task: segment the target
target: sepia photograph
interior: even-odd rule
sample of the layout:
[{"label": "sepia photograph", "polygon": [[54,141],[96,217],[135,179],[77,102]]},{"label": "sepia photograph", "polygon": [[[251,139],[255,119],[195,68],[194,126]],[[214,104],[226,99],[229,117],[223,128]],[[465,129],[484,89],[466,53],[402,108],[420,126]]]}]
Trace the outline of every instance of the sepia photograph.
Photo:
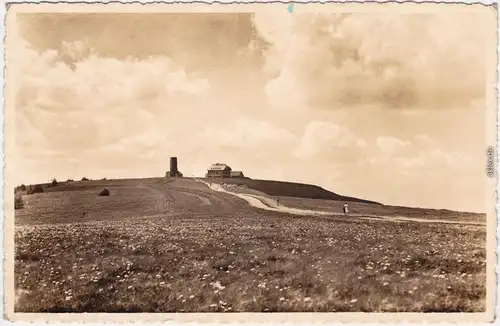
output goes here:
[{"label": "sepia photograph", "polygon": [[[291,3],[230,5],[174,4],[139,5],[61,4],[10,4],[6,11],[5,166],[5,311],[12,319],[41,320],[55,316],[80,321],[89,313],[157,313],[207,322],[212,318],[251,322],[253,317],[268,321],[275,314],[296,323],[295,313],[321,313],[325,320],[347,313],[352,320],[376,320],[385,314],[412,313],[419,322],[431,314],[449,321],[492,320],[495,301],[497,71],[497,7],[478,4],[321,4]],[[133,322],[138,314],[122,314]],[[385,313],[378,318],[365,313]]]}]

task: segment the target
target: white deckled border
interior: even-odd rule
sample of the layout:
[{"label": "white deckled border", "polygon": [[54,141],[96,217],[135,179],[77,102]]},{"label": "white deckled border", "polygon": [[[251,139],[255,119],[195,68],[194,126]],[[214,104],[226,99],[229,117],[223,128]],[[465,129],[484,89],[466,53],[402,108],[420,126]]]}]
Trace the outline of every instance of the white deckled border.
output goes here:
[{"label": "white deckled border", "polygon": [[[12,137],[7,137],[1,152],[6,156],[4,163],[5,170],[0,172],[0,177],[4,182],[3,192],[4,206],[4,265],[5,275],[2,291],[4,304],[1,309],[10,321],[21,321],[39,324],[51,322],[76,323],[131,323],[138,324],[159,322],[182,323],[247,323],[251,324],[266,323],[286,323],[303,324],[324,323],[328,324],[341,323],[443,323],[466,323],[491,322],[495,314],[497,291],[496,267],[497,238],[494,231],[500,232],[497,222],[497,196],[496,191],[489,199],[492,207],[487,219],[487,262],[489,267],[487,271],[487,313],[481,313],[291,313],[156,313],[122,313],[118,314],[104,313],[67,314],[49,313],[44,314],[32,313],[13,313],[14,275],[13,244],[14,226],[13,193],[9,189],[15,188],[10,177],[15,171],[15,166],[9,166],[8,153],[14,149]],[[13,30],[12,19],[16,12],[184,12],[234,12],[252,12],[257,10],[284,11],[289,1],[273,1],[269,4],[264,1],[144,1],[139,2],[125,1],[118,2],[106,1],[26,1],[3,1],[18,5],[10,8],[3,27]],[[449,10],[475,10],[473,6],[458,5],[470,3],[489,5],[497,1],[413,1],[409,4],[401,5],[384,1],[339,1],[335,3],[324,1],[301,1],[293,1],[302,12],[332,11],[341,12],[372,12],[389,10],[409,13],[422,12],[431,13],[445,8]],[[497,145],[498,137],[497,123],[491,121],[497,121],[498,105],[496,88],[499,84],[497,78],[497,59],[490,49],[489,56],[484,59],[488,67],[486,84],[491,86],[487,88],[486,100],[488,109],[486,117],[488,129],[486,131],[489,146]],[[0,119],[4,124],[4,134],[11,135],[15,132],[11,117],[14,109],[12,105],[13,90],[7,86],[2,90],[5,97],[4,111]],[[499,36],[492,30],[488,37],[492,40],[490,47]],[[491,189],[498,189],[498,179],[491,179]],[[12,77],[5,68],[4,80],[12,80]],[[4,61],[15,60],[14,56],[9,57],[5,54]],[[9,39],[8,32],[5,41],[7,45],[15,40]],[[491,14],[495,16],[495,10],[491,7]],[[424,3],[441,4],[431,6]],[[1,12],[5,17],[5,6]],[[498,30],[498,20],[490,24],[495,23]]]}]

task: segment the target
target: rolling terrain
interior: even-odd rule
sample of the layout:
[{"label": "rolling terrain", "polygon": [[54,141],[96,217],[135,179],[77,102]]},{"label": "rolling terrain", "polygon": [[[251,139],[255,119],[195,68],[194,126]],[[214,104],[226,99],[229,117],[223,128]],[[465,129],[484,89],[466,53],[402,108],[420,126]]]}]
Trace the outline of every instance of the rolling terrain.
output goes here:
[{"label": "rolling terrain", "polygon": [[[222,182],[228,185],[242,186],[265,194],[271,196],[291,197],[313,199],[318,199],[338,201],[343,201],[372,204],[381,204],[376,202],[358,198],[340,195],[324,189],[318,186],[306,184],[291,182],[264,180],[244,178],[232,178],[230,179],[224,179]],[[203,177],[204,182],[212,182],[214,181]]]},{"label": "rolling terrain", "polygon": [[[231,184],[225,181],[206,185],[206,180],[152,178],[144,179],[82,181],[62,183],[52,187],[46,185],[44,193],[24,195],[25,207],[15,211],[15,266],[16,312],[123,312],[274,311],[421,311],[429,312],[484,311],[486,287],[486,238],[485,215],[468,213],[395,207],[357,199],[348,202],[352,214],[341,214],[341,208],[347,197],[327,200],[328,191],[317,187],[319,195],[310,192],[307,199],[303,185],[290,188],[253,180],[244,184]],[[110,190],[110,196],[97,196],[102,187]],[[433,223],[399,219],[400,217],[419,218]]]}]

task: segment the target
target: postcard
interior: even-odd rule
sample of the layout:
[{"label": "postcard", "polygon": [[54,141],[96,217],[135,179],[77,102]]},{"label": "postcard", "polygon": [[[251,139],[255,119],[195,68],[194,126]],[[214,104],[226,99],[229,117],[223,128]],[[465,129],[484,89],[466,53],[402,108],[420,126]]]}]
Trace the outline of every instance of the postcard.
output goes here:
[{"label": "postcard", "polygon": [[497,8],[488,5],[364,3],[325,4],[313,3],[235,4],[102,4],[9,4],[6,15],[5,64],[5,314],[10,321],[79,322],[285,322],[289,323],[374,322],[484,322],[493,321],[496,289],[496,231]]}]

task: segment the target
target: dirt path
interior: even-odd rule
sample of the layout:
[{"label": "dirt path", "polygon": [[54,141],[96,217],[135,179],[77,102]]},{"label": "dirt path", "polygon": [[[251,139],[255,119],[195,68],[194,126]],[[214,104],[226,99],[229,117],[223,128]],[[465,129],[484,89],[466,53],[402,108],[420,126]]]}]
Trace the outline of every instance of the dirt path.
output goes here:
[{"label": "dirt path", "polygon": [[[288,207],[279,204],[273,199],[263,196],[231,192],[220,185],[215,183],[210,183],[200,180],[195,180],[206,185],[212,190],[233,195],[247,201],[250,206],[266,210],[271,211],[307,216],[312,216],[339,215],[333,212],[302,209]],[[486,225],[485,223],[465,221],[441,220],[434,220],[418,218],[412,218],[401,216],[391,217],[375,215],[357,214],[347,214],[347,216],[370,220],[380,220],[394,222],[408,222],[431,223],[456,224],[469,225],[477,225],[482,226]]]},{"label": "dirt path", "polygon": [[232,192],[225,189],[220,185],[215,183],[212,184],[199,180],[196,181],[206,184],[212,190],[220,192],[229,194],[243,199],[248,202],[251,206],[262,209],[273,211],[293,214],[300,215],[332,215],[332,213],[328,212],[308,210],[286,207],[287,206],[280,205],[273,200],[269,198],[263,196],[238,193]]}]

